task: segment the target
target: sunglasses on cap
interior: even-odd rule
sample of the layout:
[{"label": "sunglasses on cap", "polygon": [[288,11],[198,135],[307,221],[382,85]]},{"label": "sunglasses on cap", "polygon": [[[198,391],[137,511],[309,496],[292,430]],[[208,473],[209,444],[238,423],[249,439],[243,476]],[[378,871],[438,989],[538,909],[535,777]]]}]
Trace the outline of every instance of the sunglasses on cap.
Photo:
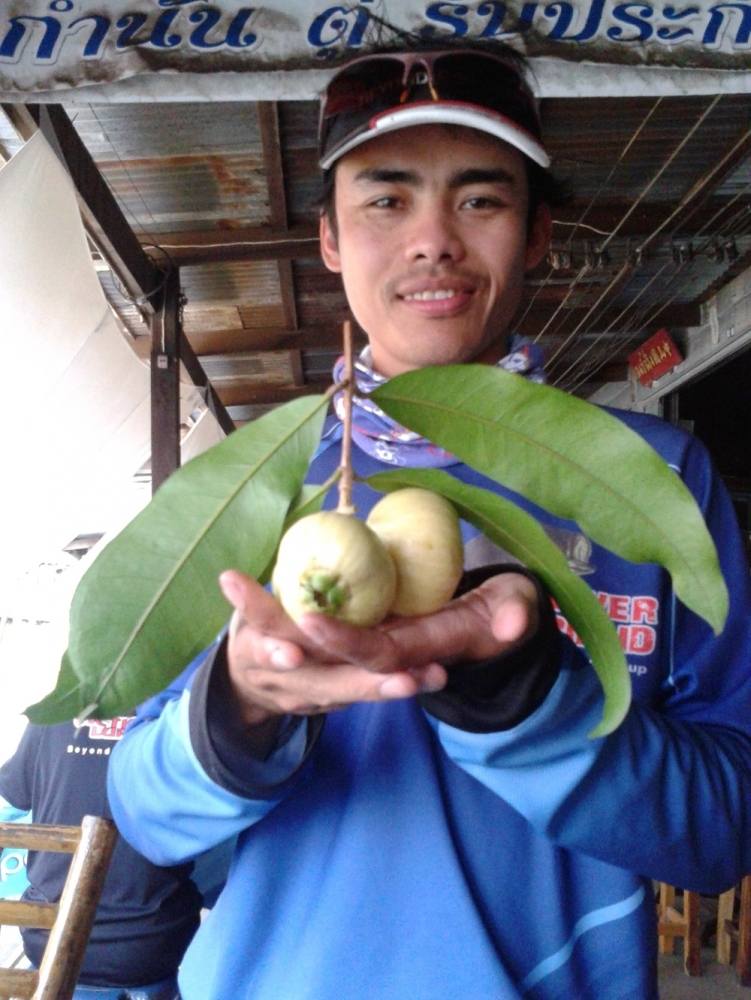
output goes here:
[{"label": "sunglasses on cap", "polygon": [[487,133],[507,142],[543,168],[550,166],[550,160],[541,142],[540,127],[534,97],[513,62],[495,54],[466,49],[399,53],[377,53],[360,57],[347,64],[331,79],[323,98],[319,123],[320,168],[327,170],[344,154],[381,134],[420,124],[451,124],[467,126]]}]

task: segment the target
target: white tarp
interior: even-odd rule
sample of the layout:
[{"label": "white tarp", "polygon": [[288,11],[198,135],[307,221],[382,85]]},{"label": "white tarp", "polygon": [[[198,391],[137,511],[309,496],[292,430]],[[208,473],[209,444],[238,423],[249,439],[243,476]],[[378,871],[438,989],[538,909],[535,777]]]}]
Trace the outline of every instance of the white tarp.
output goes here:
[{"label": "white tarp", "polygon": [[[63,582],[56,569],[61,547],[95,523],[116,516],[121,499],[129,496],[129,481],[148,453],[149,425],[149,372],[127,345],[117,327],[94,272],[78,210],[72,183],[40,132],[0,172],[0,348],[5,376],[0,402],[0,446],[4,467],[0,512],[0,654],[3,666],[3,723],[50,687],[64,643],[68,591],[40,585],[39,564],[57,552],[47,575],[60,586]],[[48,599],[57,592],[61,600]]]},{"label": "white tarp", "polygon": [[541,96],[671,94],[751,91],[751,3],[720,3],[704,0],[678,5],[673,2],[618,3],[613,0],[579,0],[575,2],[462,2],[421,0],[363,0],[359,3],[326,3],[319,0],[283,0],[251,6],[236,0],[10,0],[0,5],[0,100],[83,102],[101,101],[306,99],[315,96],[324,84],[333,62],[365,50],[385,34],[380,22],[435,39],[502,39],[529,55]]},{"label": "white tarp", "polygon": [[[0,350],[6,377],[0,399],[0,443],[4,465],[2,500],[0,506],[0,615],[10,614],[1,585],[83,533],[107,532],[125,523],[148,500],[148,494],[133,488],[133,476],[148,458],[150,449],[150,371],[126,342],[103,293],[92,264],[71,180],[40,132],[36,134],[0,171]],[[212,414],[205,414],[187,453],[192,456],[222,435]],[[184,415],[205,409],[200,392],[194,386],[181,385],[181,410]]]},{"label": "white tarp", "polygon": [[[94,271],[71,180],[41,133],[37,133],[0,171],[0,350],[5,376],[0,401],[0,452],[4,464],[0,500],[0,667],[0,729],[21,724],[17,713],[52,687],[67,639],[67,612],[74,585],[92,554],[78,564],[60,550],[80,534],[106,533],[97,550],[150,500],[150,484],[133,478],[150,454],[150,371],[126,342],[107,303]],[[223,433],[194,385],[181,385],[181,413],[199,417],[183,441],[183,462],[220,440]]]},{"label": "white tarp", "polygon": [[94,272],[71,180],[42,135],[38,132],[0,171],[0,350],[6,375],[4,391],[0,396],[0,442],[5,469],[0,526],[0,551],[6,580],[12,567],[29,567],[35,558],[69,542],[78,533],[86,530],[91,507],[101,502],[102,494],[126,483],[148,455],[149,427],[149,371],[124,341]]}]

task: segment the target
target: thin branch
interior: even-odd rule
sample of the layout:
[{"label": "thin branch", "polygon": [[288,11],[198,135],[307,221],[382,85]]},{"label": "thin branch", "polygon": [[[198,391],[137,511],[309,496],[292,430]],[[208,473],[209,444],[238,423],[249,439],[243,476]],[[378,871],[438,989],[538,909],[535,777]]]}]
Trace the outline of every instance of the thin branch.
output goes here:
[{"label": "thin branch", "polygon": [[353,473],[351,459],[352,405],[354,391],[353,348],[352,326],[350,319],[343,322],[344,370],[344,397],[343,432],[340,469],[338,512],[350,515],[355,514],[355,507],[352,500]]}]

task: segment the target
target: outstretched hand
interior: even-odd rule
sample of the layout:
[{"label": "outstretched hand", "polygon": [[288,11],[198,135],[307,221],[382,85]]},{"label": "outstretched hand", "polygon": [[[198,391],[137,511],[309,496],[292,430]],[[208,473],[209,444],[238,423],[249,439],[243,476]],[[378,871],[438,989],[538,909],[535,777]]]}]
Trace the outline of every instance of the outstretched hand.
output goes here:
[{"label": "outstretched hand", "polygon": [[277,715],[291,714],[308,715],[331,711],[356,702],[393,700],[443,688],[447,681],[447,667],[458,660],[478,660],[501,654],[533,633],[539,621],[538,599],[533,583],[522,574],[506,573],[491,578],[433,614],[414,618],[393,618],[374,628],[355,627],[321,614],[306,614],[298,625],[292,621],[275,598],[250,577],[230,569],[219,577],[223,592],[235,609],[229,632],[228,661],[230,681],[248,725],[258,725]]}]

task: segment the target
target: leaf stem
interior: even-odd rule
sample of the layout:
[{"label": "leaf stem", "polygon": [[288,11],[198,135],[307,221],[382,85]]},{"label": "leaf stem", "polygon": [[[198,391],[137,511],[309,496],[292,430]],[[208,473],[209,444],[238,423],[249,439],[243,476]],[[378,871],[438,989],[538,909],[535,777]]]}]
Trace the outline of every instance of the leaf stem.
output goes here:
[{"label": "leaf stem", "polygon": [[352,500],[353,473],[351,459],[352,405],[354,392],[353,349],[352,325],[350,320],[345,320],[342,329],[344,352],[344,399],[343,432],[340,466],[341,476],[338,487],[339,495],[337,513],[355,515],[355,507]]}]

